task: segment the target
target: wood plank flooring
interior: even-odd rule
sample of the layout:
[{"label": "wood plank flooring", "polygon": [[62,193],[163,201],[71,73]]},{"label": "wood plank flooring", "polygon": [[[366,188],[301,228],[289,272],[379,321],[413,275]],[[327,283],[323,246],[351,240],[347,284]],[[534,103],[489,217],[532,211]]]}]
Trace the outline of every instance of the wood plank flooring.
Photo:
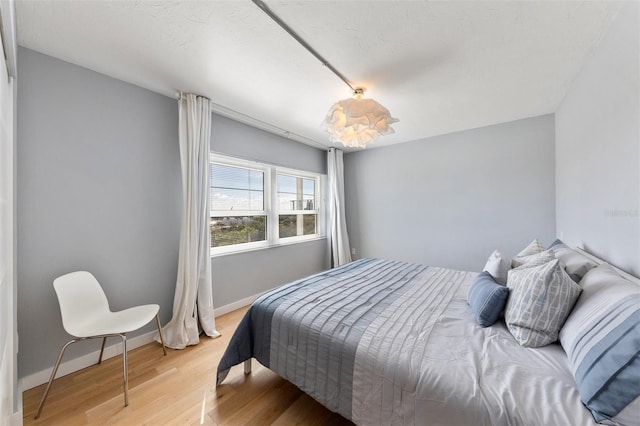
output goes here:
[{"label": "wood plank flooring", "polygon": [[[252,374],[245,377],[242,365],[233,367],[221,388],[215,388],[215,368],[247,307],[216,318],[216,326],[223,336],[217,339],[201,338],[201,343],[180,351],[169,349],[165,358],[158,343],[151,343],[129,352],[129,407],[124,407],[122,376],[122,358],[118,356],[105,361],[100,365],[93,366],[55,380],[40,418],[34,421],[34,416],[46,384],[23,392],[24,425],[199,425],[353,425],[349,421],[325,408],[296,387],[254,361]],[[53,361],[58,354],[50,354]],[[97,351],[101,341],[96,340]]]}]

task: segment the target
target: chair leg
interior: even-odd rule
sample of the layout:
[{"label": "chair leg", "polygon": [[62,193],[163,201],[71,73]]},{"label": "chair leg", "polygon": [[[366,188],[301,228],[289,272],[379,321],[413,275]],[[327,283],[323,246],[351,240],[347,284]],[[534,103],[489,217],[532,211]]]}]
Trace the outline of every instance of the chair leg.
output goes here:
[{"label": "chair leg", "polygon": [[62,359],[65,351],[68,346],[80,340],[85,340],[83,339],[75,339],[66,343],[62,348],[59,355],[53,370],[49,381],[44,393],[42,397],[35,416],[35,419],[38,419],[40,415],[47,397],[56,374]]},{"label": "chair leg", "polygon": [[125,407],[129,405],[128,396],[128,374],[127,357],[126,336],[121,334],[123,345],[123,366],[124,388],[124,392],[125,404],[124,402]]},{"label": "chair leg", "polygon": [[160,338],[163,349],[164,354],[166,357],[167,353],[163,336],[162,329],[159,318],[158,313],[156,316],[156,321]]},{"label": "chair leg", "polygon": [[103,337],[103,341],[102,342],[100,354],[98,364],[101,364],[102,359],[107,337],[105,337],[107,336]]}]

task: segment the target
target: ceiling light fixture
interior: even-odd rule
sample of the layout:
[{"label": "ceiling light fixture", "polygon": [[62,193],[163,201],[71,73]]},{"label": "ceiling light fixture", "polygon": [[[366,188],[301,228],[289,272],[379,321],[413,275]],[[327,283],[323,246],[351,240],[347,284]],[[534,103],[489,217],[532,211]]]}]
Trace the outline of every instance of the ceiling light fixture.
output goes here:
[{"label": "ceiling light fixture", "polygon": [[390,124],[400,121],[390,116],[388,109],[372,99],[363,98],[365,89],[361,87],[354,87],[348,79],[309,45],[294,31],[285,23],[261,0],[251,0],[258,7],[308,51],[345,83],[353,92],[353,97],[338,101],[331,107],[321,126],[329,133],[330,142],[341,142],[345,147],[364,148],[380,136],[395,133]]},{"label": "ceiling light fixture", "polygon": [[389,110],[372,99],[363,99],[364,88],[356,88],[353,93],[353,97],[338,101],[330,109],[323,123],[323,127],[327,130],[331,142],[341,142],[345,147],[365,148],[367,144],[373,142],[380,136],[395,133],[390,124],[399,121],[391,116]]}]

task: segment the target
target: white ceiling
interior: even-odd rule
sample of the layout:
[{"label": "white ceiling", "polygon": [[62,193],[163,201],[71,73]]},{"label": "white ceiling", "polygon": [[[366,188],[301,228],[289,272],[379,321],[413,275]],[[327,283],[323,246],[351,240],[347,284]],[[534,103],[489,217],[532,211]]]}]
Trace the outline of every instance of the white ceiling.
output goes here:
[{"label": "white ceiling", "polygon": [[[593,47],[599,42],[622,5],[615,1],[266,1],[267,5],[308,43],[357,86],[367,87],[366,94],[386,106],[400,121],[393,125],[397,133],[379,139],[373,146],[382,146],[554,112]],[[350,89],[249,0],[223,1],[135,1],[17,0],[18,44],[169,96],[175,96],[177,91],[193,92],[209,97],[223,114],[237,115],[246,121],[263,122],[292,133],[291,137],[318,146],[332,146],[319,126],[331,104],[350,95]]]}]

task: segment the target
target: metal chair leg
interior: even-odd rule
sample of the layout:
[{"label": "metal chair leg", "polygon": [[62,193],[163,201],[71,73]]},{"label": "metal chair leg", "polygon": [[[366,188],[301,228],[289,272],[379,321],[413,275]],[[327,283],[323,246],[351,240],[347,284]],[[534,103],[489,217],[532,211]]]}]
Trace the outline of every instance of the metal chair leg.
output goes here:
[{"label": "metal chair leg", "polygon": [[103,339],[100,354],[98,364],[102,364],[101,363],[103,356],[105,346],[107,337],[103,337]]},{"label": "metal chair leg", "polygon": [[156,314],[156,321],[160,338],[163,349],[164,354],[166,357],[167,353],[163,336],[162,329],[158,314]]},{"label": "metal chair leg", "polygon": [[85,340],[83,339],[73,339],[65,344],[62,348],[59,355],[53,370],[49,381],[44,393],[42,397],[35,416],[35,419],[38,419],[40,415],[45,402],[56,374],[62,359],[65,351],[68,346],[80,340]]},{"label": "metal chair leg", "polygon": [[123,345],[123,367],[124,387],[125,407],[129,405],[128,396],[128,372],[127,357],[126,336],[121,334]]},{"label": "metal chair leg", "polygon": [[[127,355],[126,334],[110,334],[107,335],[84,337],[74,339],[66,343],[62,348],[59,355],[44,393],[42,397],[35,416],[35,420],[39,418],[45,402],[64,354],[68,346],[76,342],[89,339],[98,338],[103,338],[99,361],[98,363],[101,362],[107,337],[121,337],[123,345],[123,374],[125,406],[128,406],[128,366]],[[166,356],[166,350],[164,347],[164,341],[160,330],[160,334],[164,350]],[[158,326],[160,325],[158,316],[156,319]]]}]

